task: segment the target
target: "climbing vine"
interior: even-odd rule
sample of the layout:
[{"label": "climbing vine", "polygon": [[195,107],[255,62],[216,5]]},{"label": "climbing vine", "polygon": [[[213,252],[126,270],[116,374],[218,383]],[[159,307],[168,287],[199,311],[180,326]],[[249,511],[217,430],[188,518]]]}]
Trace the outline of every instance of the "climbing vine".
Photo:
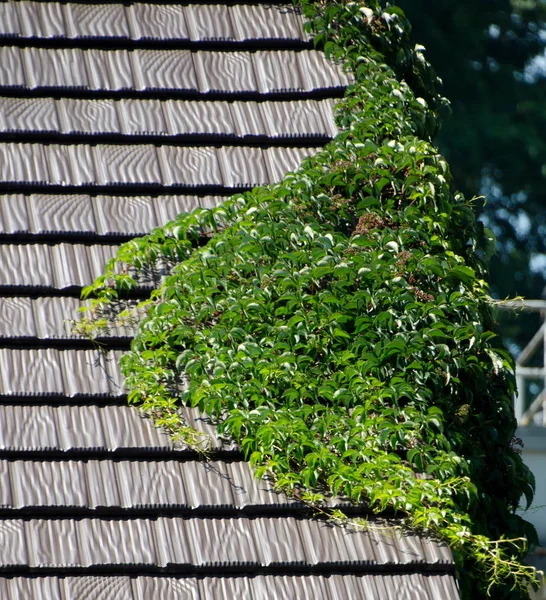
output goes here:
[{"label": "climbing vine", "polygon": [[91,313],[82,327],[98,331],[131,314],[122,298],[144,275],[157,283],[150,299],[138,307],[145,311],[129,353],[121,360],[131,400],[162,425],[197,448],[205,442],[181,420],[179,405],[196,407],[216,421],[220,434],[236,439],[259,477],[270,476],[279,487],[319,507],[328,496],[339,495],[379,513],[389,508],[414,528],[446,539],[455,554],[462,596],[466,598],[526,598],[537,574],[522,562],[537,534],[516,512],[521,498],[532,501],[535,484],[514,440],[515,423],[511,402],[514,386],[513,363],[495,335],[483,263],[492,251],[494,242],[474,216],[471,203],[452,191],[449,167],[431,143],[447,103],[439,94],[439,81],[419,48],[409,45],[409,26],[401,9],[377,3],[304,0],[301,4],[318,45],[335,60],[342,62],[355,79],[337,109],[338,137],[280,183],[233,196],[214,210],[199,209],[123,246],[102,276],[83,293],[91,300]]}]

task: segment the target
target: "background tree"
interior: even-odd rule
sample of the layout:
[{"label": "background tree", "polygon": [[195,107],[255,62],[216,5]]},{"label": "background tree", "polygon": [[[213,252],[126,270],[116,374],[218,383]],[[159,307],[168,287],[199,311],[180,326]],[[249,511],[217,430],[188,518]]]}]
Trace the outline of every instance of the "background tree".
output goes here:
[{"label": "background tree", "polygon": [[[497,237],[498,250],[490,265],[492,289],[500,298],[519,295],[529,298],[540,298],[545,285],[544,270],[534,273],[530,266],[535,255],[546,254],[546,80],[538,56],[543,55],[546,39],[546,4],[537,0],[490,0],[486,2],[437,0],[401,0],[397,3],[403,8],[412,24],[414,42],[425,45],[429,59],[444,81],[443,93],[451,102],[453,115],[445,120],[436,142],[450,163],[456,185],[468,198],[482,193],[487,199],[478,206],[482,217]],[[537,315],[517,316],[503,314],[503,335],[521,346],[525,344],[534,328]]]}]

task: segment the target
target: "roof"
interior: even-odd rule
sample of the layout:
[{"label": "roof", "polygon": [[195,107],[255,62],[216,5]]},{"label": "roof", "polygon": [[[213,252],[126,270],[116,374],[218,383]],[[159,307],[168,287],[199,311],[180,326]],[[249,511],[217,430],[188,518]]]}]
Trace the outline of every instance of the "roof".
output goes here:
[{"label": "roof", "polygon": [[[0,3],[0,597],[74,600],[84,598],[140,599],[391,598],[414,593],[423,599],[457,598],[452,555],[444,544],[404,532],[372,517],[367,530],[354,532],[311,517],[299,500],[274,492],[268,483],[256,481],[238,449],[214,439],[211,462],[174,442],[127,403],[117,359],[130,342],[131,330],[117,330],[104,340],[105,354],[99,354],[90,342],[72,332],[70,322],[77,314],[81,289],[96,277],[119,244],[197,206],[214,206],[233,192],[277,180],[336,134],[332,107],[349,82],[346,74],[312,47],[297,9],[269,3],[227,3],[59,2],[23,0]],[[190,411],[188,421],[215,436],[209,422]]]}]

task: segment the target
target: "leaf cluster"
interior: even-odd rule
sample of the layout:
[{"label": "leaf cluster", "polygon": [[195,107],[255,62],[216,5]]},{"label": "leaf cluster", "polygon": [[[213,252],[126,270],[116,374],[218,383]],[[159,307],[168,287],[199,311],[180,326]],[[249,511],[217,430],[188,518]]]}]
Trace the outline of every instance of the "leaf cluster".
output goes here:
[{"label": "leaf cluster", "polygon": [[451,190],[449,167],[429,141],[439,125],[438,111],[445,103],[436,91],[437,79],[419,49],[408,46],[409,27],[401,10],[372,3],[304,1],[303,8],[319,45],[353,72],[354,82],[336,111],[340,132],[334,141],[279,183],[231,198],[215,209],[184,214],[168,225],[126,245],[86,294],[94,297],[92,318],[116,320],[122,295],[143,276],[157,283],[130,351],[122,360],[130,399],[174,432],[188,432],[177,410],[180,405],[196,407],[214,419],[221,433],[237,440],[259,477],[270,476],[280,488],[320,503],[335,495],[366,505],[374,512],[392,511],[413,527],[448,540],[456,558],[465,597],[525,598],[535,573],[521,562],[536,534],[516,513],[521,496],[532,499],[535,482],[512,442],[515,426],[511,402],[514,385],[511,359],[491,330],[490,304],[482,259],[483,228],[476,222],[470,203]]}]

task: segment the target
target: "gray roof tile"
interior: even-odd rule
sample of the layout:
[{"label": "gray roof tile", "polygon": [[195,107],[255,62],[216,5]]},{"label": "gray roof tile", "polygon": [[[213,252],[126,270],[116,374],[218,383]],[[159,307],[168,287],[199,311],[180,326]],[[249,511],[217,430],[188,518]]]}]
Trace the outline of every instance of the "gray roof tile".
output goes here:
[{"label": "gray roof tile", "polygon": [[[128,577],[105,577],[84,576],[80,577],[67,577],[59,580],[59,586],[63,593],[62,600],[139,600],[147,598],[155,598],[152,596],[133,596],[131,579]],[[38,595],[34,598],[43,598]],[[56,596],[51,600],[57,600]]]},{"label": "gray roof tile", "polygon": [[21,57],[25,65],[26,85],[29,89],[39,88],[86,89],[89,85],[86,71],[83,67],[83,59],[84,55],[81,50],[68,48],[62,49],[31,48],[20,49]]},{"label": "gray roof tile", "polygon": [[234,40],[234,31],[231,23],[230,14],[233,11],[227,6],[219,4],[213,5],[201,4],[189,4],[185,8],[186,21],[190,35],[191,41],[230,40]]},{"label": "gray roof tile", "polygon": [[[24,521],[24,536],[22,535],[28,550],[28,557],[23,564],[33,567],[79,567],[84,566],[80,552],[78,541],[78,534],[82,528],[81,523],[69,519],[59,520],[40,520]],[[3,552],[0,548],[0,565],[3,561]],[[22,522],[17,520],[10,521],[17,524]],[[91,541],[87,537],[86,542]]]},{"label": "gray roof tile", "polygon": [[201,52],[193,54],[199,84],[199,88],[202,93],[217,92],[223,93],[242,92],[250,92],[258,90],[255,72],[259,65],[255,66],[253,60],[253,54],[246,52]]},{"label": "gray roof tile", "polygon": [[0,286],[13,287],[23,287],[30,286],[37,287],[51,285],[52,279],[50,247],[41,245],[16,245],[0,244]]},{"label": "gray roof tile", "polygon": [[52,98],[39,98],[35,99],[15,98],[0,98],[0,124],[2,131],[11,132],[31,132],[35,131],[48,132],[55,132],[59,130],[59,125],[55,103]]},{"label": "gray roof tile", "polygon": [[66,34],[65,29],[64,16],[61,3],[53,2],[44,2],[23,0],[19,2],[11,2],[19,11],[21,27],[21,36],[29,38],[51,38],[64,37]]},{"label": "gray roof tile", "polygon": [[217,155],[222,175],[224,185],[231,188],[242,187],[252,187],[269,181],[269,179],[261,148],[233,147],[222,147],[217,150]]},{"label": "gray roof tile", "polygon": [[17,37],[20,32],[20,28],[17,16],[16,8],[14,4],[9,2],[0,3],[0,22],[2,25],[0,32],[0,38],[5,37]]},{"label": "gray roof tile", "polygon": [[25,538],[23,530],[23,522],[19,520],[0,520],[0,565],[5,566],[27,564],[28,560],[25,544]]},{"label": "gray roof tile", "polygon": [[124,145],[99,145],[93,148],[93,153],[97,167],[97,174],[96,183],[100,185],[113,185],[120,186],[124,184],[162,184],[163,180],[159,167],[157,156],[156,147],[151,145],[128,146]]},{"label": "gray roof tile", "polygon": [[307,39],[308,35],[303,32],[303,19],[299,9],[292,5],[256,4],[239,4],[231,7],[231,16],[237,39],[244,40],[264,39],[297,40]]},{"label": "gray roof tile", "polygon": [[74,398],[82,396],[120,396],[124,394],[117,371],[117,364],[108,355],[104,356],[96,351],[82,350],[31,349],[26,350],[0,348],[0,364],[5,365],[1,375],[0,396],[64,396]]},{"label": "gray roof tile", "polygon": [[132,72],[131,63],[132,53],[131,55],[125,51],[115,51],[87,50],[84,54],[85,62],[81,62],[79,68],[87,70],[89,81],[89,90],[110,91],[130,90],[135,89],[136,85]]},{"label": "gray roof tile", "polygon": [[307,83],[305,73],[301,73],[299,67],[298,53],[266,50],[268,51],[258,51],[253,55],[253,59],[258,80],[258,87],[261,93],[266,94],[272,93],[297,92],[307,91],[311,89]]},{"label": "gray roof tile", "polygon": [[[170,578],[144,577],[137,577],[132,580],[134,595],[135,599],[139,598],[153,598],[159,600],[203,600],[203,596],[200,593],[198,580],[194,578],[182,578],[178,579]],[[204,587],[208,588],[208,584]]]},{"label": "gray roof tile", "polygon": [[108,38],[130,38],[129,28],[125,14],[125,7],[121,4],[92,4],[68,3],[63,6],[65,13],[65,17],[68,36],[74,38],[87,38],[91,37]]},{"label": "gray roof tile", "polygon": [[88,234],[95,232],[97,228],[89,196],[73,195],[37,195],[27,196],[27,208],[30,225],[30,232],[37,234],[73,232],[73,233]]},{"label": "gray roof tile", "polygon": [[128,18],[131,28],[132,38],[136,40],[141,39],[153,39],[186,40],[190,39],[185,17],[186,7],[178,5],[164,5],[139,3],[132,3],[127,9]]},{"label": "gray roof tile", "polygon": [[148,197],[113,197],[101,195],[92,198],[94,213],[97,217],[97,224],[96,231],[99,235],[136,234],[149,231],[165,222],[158,219],[154,209],[154,201]]},{"label": "gray roof tile", "polygon": [[228,135],[235,135],[234,126],[230,108],[233,105],[223,102],[193,102],[168,100],[162,104],[168,128],[169,135],[207,134]]},{"label": "gray roof tile", "polygon": [[0,86],[8,88],[23,88],[25,85],[25,79],[20,51],[17,47],[0,47]]},{"label": "gray roof tile", "polygon": [[9,183],[13,183],[32,182],[38,184],[47,182],[50,178],[47,163],[47,148],[45,151],[43,146],[34,144],[12,144],[0,143],[0,180]]},{"label": "gray roof tile", "polygon": [[198,91],[197,80],[194,67],[193,55],[190,51],[182,50],[150,50],[146,51],[136,50],[131,55],[133,70],[137,75],[134,87],[139,90],[171,90]]},{"label": "gray roof tile", "polygon": [[[117,133],[121,132],[121,128],[118,118],[116,107],[117,103],[113,100],[83,100],[63,98],[55,103],[59,114],[60,126],[59,131],[66,134],[81,133],[88,133],[92,132],[95,134]],[[26,102],[33,103],[35,99],[27,99]]]},{"label": "gray roof tile", "polygon": [[120,132],[126,135],[144,135],[148,134],[159,135],[164,135],[168,133],[167,127],[162,109],[165,102],[158,100],[147,100],[143,101],[127,100],[120,100],[116,105],[121,126]]},{"label": "gray roof tile", "polygon": [[0,337],[16,339],[28,337],[32,338],[37,336],[35,321],[32,311],[32,306],[30,298],[18,297],[2,297],[0,300]]},{"label": "gray roof tile", "polygon": [[12,195],[0,195],[0,232],[5,233],[12,234],[25,232],[29,231],[30,227],[26,207],[25,196],[22,194],[14,194]]}]

